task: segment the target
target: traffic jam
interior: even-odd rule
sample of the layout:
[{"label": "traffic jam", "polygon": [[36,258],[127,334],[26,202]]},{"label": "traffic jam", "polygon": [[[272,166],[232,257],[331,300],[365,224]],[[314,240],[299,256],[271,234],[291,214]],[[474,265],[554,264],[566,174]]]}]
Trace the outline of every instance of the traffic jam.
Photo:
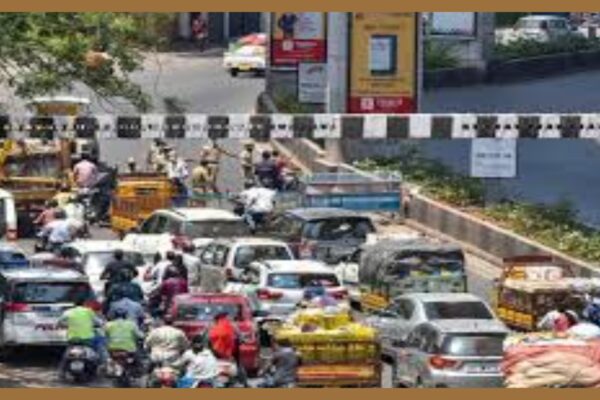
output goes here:
[{"label": "traffic jam", "polygon": [[[46,347],[62,349],[53,368],[63,386],[95,386],[102,381],[116,387],[208,388],[379,387],[594,387],[600,380],[597,360],[600,316],[597,299],[599,283],[594,278],[582,278],[549,257],[526,254],[506,260],[486,299],[471,293],[465,252],[460,246],[402,229],[402,210],[402,179],[387,175],[369,183],[355,173],[305,174],[275,150],[259,150],[254,142],[243,143],[241,152],[231,152],[214,143],[199,148],[197,160],[183,160],[169,144],[156,139],[148,153],[147,165],[139,167],[133,159],[119,169],[101,163],[98,144],[91,140],[5,140],[0,147],[0,340],[1,363],[5,369],[15,357],[25,360]],[[216,182],[220,162],[227,157],[237,160],[244,183],[240,193],[221,193]],[[376,210],[364,205],[364,198],[376,191],[386,209]]]}]

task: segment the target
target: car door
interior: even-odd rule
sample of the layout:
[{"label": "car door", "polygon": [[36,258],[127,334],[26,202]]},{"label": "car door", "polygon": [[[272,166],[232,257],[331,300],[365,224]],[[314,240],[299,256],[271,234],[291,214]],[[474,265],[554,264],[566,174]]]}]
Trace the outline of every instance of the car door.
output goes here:
[{"label": "car door", "polygon": [[378,312],[376,316],[370,319],[371,324],[376,328],[383,346],[390,346],[394,338],[394,330],[396,325],[396,321],[399,317],[399,308],[397,302],[392,302],[388,307]]},{"label": "car door", "polygon": [[130,246],[134,249],[146,255],[154,254],[158,252],[165,252],[173,247],[168,245],[170,236],[168,232],[169,223],[169,219],[166,215],[160,214],[154,214],[140,226],[139,233],[131,234],[127,235],[123,241],[125,245]]}]

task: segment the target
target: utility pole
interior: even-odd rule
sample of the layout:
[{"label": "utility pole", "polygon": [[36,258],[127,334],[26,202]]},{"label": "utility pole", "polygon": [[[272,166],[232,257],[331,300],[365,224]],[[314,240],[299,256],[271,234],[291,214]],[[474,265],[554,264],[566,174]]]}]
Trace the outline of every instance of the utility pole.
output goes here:
[{"label": "utility pole", "polygon": [[[349,51],[349,14],[345,12],[329,12],[327,15],[327,76],[326,113],[345,113],[347,109],[348,73]],[[340,143],[338,139],[330,139],[325,141],[325,148],[328,160],[335,163],[343,162],[343,160]]]}]

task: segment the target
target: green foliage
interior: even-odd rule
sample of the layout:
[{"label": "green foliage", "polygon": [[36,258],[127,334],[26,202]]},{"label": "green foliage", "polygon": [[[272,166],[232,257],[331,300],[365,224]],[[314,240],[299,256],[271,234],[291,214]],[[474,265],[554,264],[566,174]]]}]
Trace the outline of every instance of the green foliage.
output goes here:
[{"label": "green foliage", "polygon": [[484,189],[481,180],[457,175],[436,161],[426,160],[415,149],[409,148],[403,154],[393,160],[387,159],[366,160],[356,163],[356,167],[370,171],[401,171],[406,181],[419,185],[425,194],[458,207],[477,207],[471,210],[501,226],[553,248],[583,260],[596,263],[600,262],[600,231],[592,229],[578,222],[577,214],[568,202],[562,202],[552,205],[537,204],[518,202],[505,202],[484,207]]},{"label": "green foliage", "polygon": [[310,108],[303,104],[298,101],[295,96],[290,94],[284,95],[279,94],[274,96],[273,101],[278,111],[282,113],[297,114],[302,114],[311,112]]},{"label": "green foliage", "polygon": [[573,35],[569,35],[564,37],[545,43],[529,39],[520,39],[504,44],[496,43],[494,51],[494,58],[500,60],[505,60],[529,58],[539,56],[562,53],[573,53],[589,51],[600,50],[600,40],[596,39],[589,39],[581,36]]},{"label": "green foliage", "polygon": [[424,62],[424,68],[427,70],[432,70],[450,68],[454,68],[458,66],[459,62],[452,45],[429,39],[425,39],[423,48]]},{"label": "green foliage", "polygon": [[[167,37],[163,31],[173,20],[173,14],[93,13],[0,13],[0,24],[2,31],[0,38],[0,81],[12,87],[18,96],[26,98],[44,94],[53,94],[72,87],[75,82],[83,82],[102,98],[122,97],[128,100],[141,111],[149,110],[151,100],[130,78],[131,74],[142,67],[143,52],[156,49],[163,45]],[[94,67],[85,62],[89,51],[107,53],[109,61]]]}]

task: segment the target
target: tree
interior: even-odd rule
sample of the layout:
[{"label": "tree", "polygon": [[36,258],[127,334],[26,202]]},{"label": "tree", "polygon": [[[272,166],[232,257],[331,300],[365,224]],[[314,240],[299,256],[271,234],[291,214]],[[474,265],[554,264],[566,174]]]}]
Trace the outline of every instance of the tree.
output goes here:
[{"label": "tree", "polygon": [[0,37],[0,83],[9,85],[19,97],[28,98],[39,95],[52,93],[71,88],[75,82],[84,83],[101,98],[120,97],[127,99],[140,111],[147,111],[151,106],[150,98],[140,86],[131,81],[131,74],[142,67],[144,52],[154,50],[166,43],[168,36],[165,31],[173,22],[174,14],[136,13],[0,13],[0,26],[2,30]]}]

